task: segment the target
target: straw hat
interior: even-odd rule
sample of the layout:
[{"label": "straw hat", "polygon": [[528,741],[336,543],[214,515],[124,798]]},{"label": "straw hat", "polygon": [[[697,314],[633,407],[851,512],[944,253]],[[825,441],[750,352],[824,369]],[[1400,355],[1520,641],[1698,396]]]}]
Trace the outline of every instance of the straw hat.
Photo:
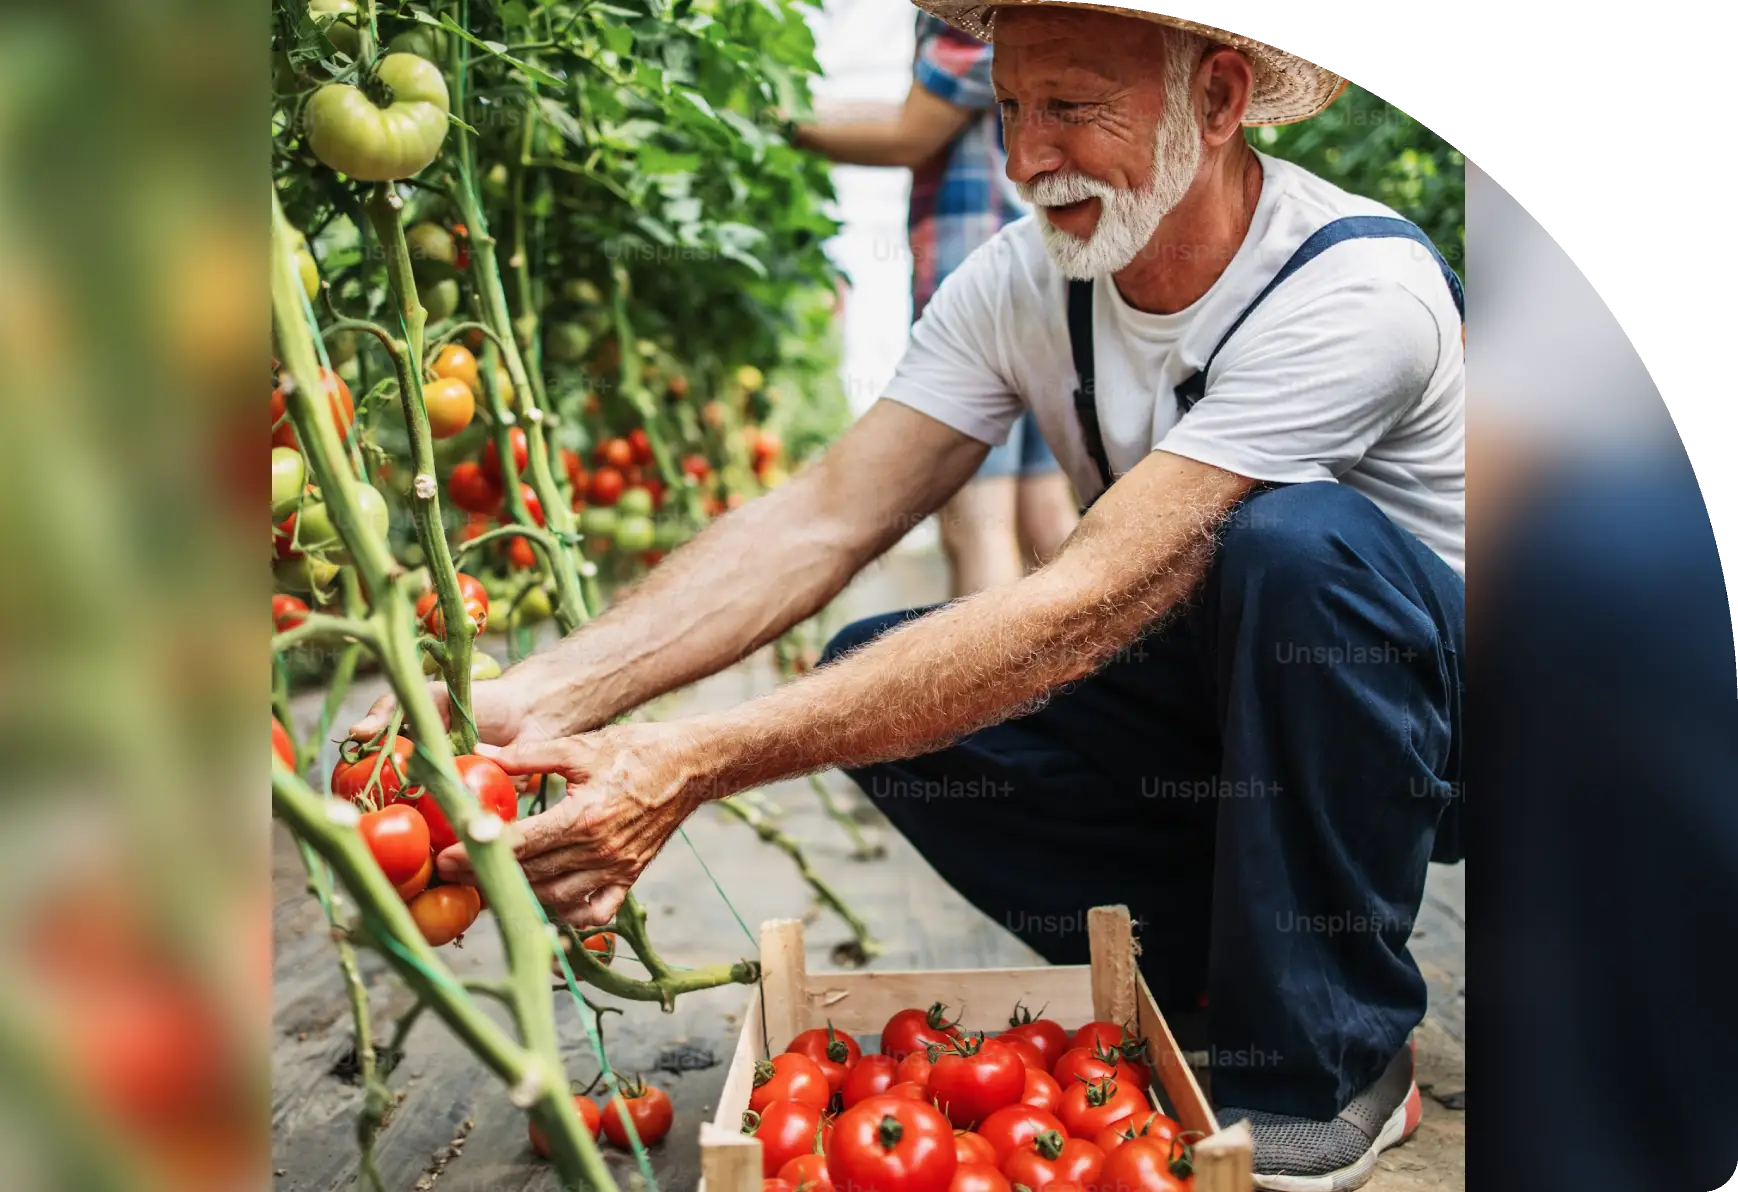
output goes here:
[{"label": "straw hat", "polygon": [[1301,58],[1255,40],[1200,23],[1145,10],[1155,0],[1132,0],[1126,5],[1086,3],[1075,0],[913,0],[921,8],[971,36],[985,42],[993,42],[993,19],[996,8],[1014,5],[1080,9],[1148,20],[1196,34],[1243,52],[1254,68],[1252,95],[1243,123],[1249,126],[1285,124],[1309,118],[1326,108],[1346,88],[1346,80]]}]

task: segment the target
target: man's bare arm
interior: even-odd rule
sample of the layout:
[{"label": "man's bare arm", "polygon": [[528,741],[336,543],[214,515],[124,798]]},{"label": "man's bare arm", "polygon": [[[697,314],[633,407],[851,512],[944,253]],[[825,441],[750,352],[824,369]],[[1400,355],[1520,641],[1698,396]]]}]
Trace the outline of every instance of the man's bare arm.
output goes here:
[{"label": "man's bare arm", "polygon": [[949,102],[914,82],[904,103],[896,108],[889,104],[879,116],[798,125],[794,142],[844,165],[917,167],[954,139],[976,114],[975,110]]},{"label": "man's bare arm", "polygon": [[[879,401],[813,465],[778,488],[722,518],[675,552],[599,617],[554,648],[512,667],[499,679],[474,687],[477,721],[484,739],[496,744],[566,735],[593,728],[649,699],[724,668],[824,606],[854,574],[940,505],[971,476],[987,452],[987,446],[899,403]],[[384,727],[391,701],[383,701],[351,733],[366,737]]]},{"label": "man's bare arm", "polygon": [[1188,594],[1205,574],[1217,525],[1254,484],[1251,480],[1179,456],[1157,451],[1110,489],[1085,517],[1056,560],[1022,581],[980,593],[901,627],[844,659],[736,709],[683,722],[694,743],[688,763],[705,767],[694,786],[719,795],[827,766],[851,767],[918,754],[1013,713],[1061,684],[1088,674]]}]

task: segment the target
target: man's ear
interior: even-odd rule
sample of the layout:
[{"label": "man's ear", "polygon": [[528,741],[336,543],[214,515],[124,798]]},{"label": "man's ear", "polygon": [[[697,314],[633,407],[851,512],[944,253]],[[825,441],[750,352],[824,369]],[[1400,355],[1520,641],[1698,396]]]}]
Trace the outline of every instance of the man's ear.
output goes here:
[{"label": "man's ear", "polygon": [[1206,54],[1197,68],[1194,88],[1198,93],[1205,90],[1201,126],[1203,140],[1209,148],[1217,148],[1240,133],[1243,118],[1248,109],[1253,85],[1253,70],[1247,58],[1237,49],[1221,46]]}]

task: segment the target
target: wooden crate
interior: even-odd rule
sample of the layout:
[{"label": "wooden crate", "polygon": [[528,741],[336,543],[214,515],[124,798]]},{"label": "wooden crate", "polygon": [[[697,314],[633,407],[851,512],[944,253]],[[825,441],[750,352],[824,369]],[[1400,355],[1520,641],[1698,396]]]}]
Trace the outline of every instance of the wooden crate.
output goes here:
[{"label": "wooden crate", "polygon": [[1005,1028],[1007,1013],[1017,1000],[1072,1029],[1092,1019],[1124,1023],[1134,1020],[1149,1043],[1148,1062],[1164,1099],[1154,1101],[1189,1129],[1209,1135],[1194,1148],[1197,1192],[1248,1192],[1252,1188],[1253,1144],[1245,1122],[1223,1131],[1137,968],[1130,914],[1125,906],[1093,908],[1089,914],[1090,964],[1008,969],[808,973],[800,921],[769,921],[761,927],[762,985],[751,994],[714,1119],[701,1127],[702,1192],[759,1192],[762,1185],[760,1144],[739,1131],[752,1088],[754,1063],[770,1051],[780,1050],[800,1031],[831,1023],[841,1031],[860,1036],[875,1035],[897,1009],[945,1001],[969,1029],[993,1032]]}]

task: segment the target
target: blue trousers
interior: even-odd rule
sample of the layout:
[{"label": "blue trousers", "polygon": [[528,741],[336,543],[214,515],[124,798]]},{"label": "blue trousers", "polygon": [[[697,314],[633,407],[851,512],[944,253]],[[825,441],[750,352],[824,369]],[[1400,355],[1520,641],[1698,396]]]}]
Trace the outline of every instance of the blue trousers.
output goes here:
[{"label": "blue trousers", "polygon": [[[1328,1119],[1376,1078],[1426,1012],[1426,984],[1406,949],[1430,860],[1459,860],[1461,691],[1464,650],[1464,581],[1436,555],[1352,489],[1328,482],[1270,488],[1246,499],[1227,521],[1205,582],[1188,602],[1091,676],[1053,692],[1038,710],[975,732],[937,753],[852,771],[851,776],[956,891],[1056,964],[1087,961],[1086,911],[1095,905],[1125,903],[1137,919],[1142,971],[1168,1015],[1207,1008],[1214,1099],[1219,1105]],[[921,609],[855,622],[829,643],[826,662],[929,610]]]}]

